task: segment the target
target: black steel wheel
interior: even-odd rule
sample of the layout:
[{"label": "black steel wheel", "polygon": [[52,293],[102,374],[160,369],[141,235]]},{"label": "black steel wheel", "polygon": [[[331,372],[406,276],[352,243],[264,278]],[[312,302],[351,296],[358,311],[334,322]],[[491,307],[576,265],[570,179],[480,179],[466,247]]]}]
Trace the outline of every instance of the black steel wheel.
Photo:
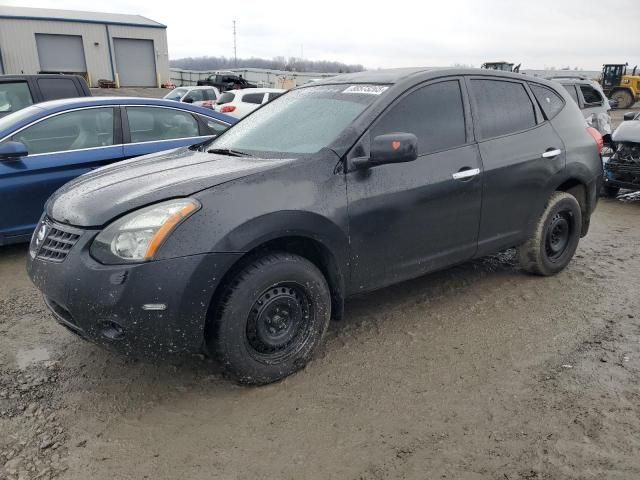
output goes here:
[{"label": "black steel wheel", "polygon": [[228,282],[208,326],[206,339],[209,350],[215,353],[228,374],[241,384],[265,384],[279,380],[304,367],[322,340],[328,326],[331,312],[331,295],[326,279],[318,268],[305,258],[290,253],[271,253],[248,263]]},{"label": "black steel wheel", "polygon": [[525,270],[540,275],[551,275],[557,273],[566,267],[573,257],[578,245],[582,228],[582,213],[577,199],[571,194],[564,192],[554,192],[550,198],[544,211],[540,217],[534,230],[527,241],[518,247],[518,254],[520,265]]}]

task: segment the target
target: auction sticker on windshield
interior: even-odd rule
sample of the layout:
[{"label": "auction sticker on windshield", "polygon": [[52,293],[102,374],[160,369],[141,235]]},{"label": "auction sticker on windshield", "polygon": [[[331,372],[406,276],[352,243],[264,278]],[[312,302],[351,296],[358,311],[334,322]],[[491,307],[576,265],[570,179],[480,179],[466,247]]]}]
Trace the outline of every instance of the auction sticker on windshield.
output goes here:
[{"label": "auction sticker on windshield", "polygon": [[353,93],[364,94],[379,95],[383,93],[384,91],[388,89],[388,86],[372,85],[352,85],[345,89],[342,93]]}]

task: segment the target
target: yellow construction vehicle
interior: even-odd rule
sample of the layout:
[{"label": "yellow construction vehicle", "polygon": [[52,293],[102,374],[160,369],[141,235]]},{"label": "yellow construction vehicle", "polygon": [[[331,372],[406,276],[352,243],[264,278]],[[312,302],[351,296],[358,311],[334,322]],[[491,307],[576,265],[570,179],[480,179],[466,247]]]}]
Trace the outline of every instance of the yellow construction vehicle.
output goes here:
[{"label": "yellow construction vehicle", "polygon": [[635,102],[640,101],[640,75],[636,74],[638,66],[635,66],[629,74],[627,70],[628,64],[604,64],[602,72],[601,85],[606,95],[617,102],[617,108],[624,109],[631,107]]}]

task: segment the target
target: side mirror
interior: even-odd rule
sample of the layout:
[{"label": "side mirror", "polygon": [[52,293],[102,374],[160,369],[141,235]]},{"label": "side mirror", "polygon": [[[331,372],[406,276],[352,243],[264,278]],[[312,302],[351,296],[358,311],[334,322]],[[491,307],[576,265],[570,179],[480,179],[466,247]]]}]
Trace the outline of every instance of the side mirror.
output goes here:
[{"label": "side mirror", "polygon": [[192,103],[194,102],[193,98],[189,97],[185,97],[182,101],[185,103]]},{"label": "side mirror", "polygon": [[636,115],[637,115],[637,112],[628,112],[623,115],[623,120],[626,121],[634,120]]},{"label": "side mirror", "polygon": [[26,146],[20,142],[11,141],[0,144],[0,161],[11,161],[19,159],[28,155],[28,151]]},{"label": "side mirror", "polygon": [[417,147],[418,143],[417,138],[414,134],[406,133],[393,133],[376,136],[373,140],[370,155],[370,164],[375,165],[409,162],[417,159]]}]

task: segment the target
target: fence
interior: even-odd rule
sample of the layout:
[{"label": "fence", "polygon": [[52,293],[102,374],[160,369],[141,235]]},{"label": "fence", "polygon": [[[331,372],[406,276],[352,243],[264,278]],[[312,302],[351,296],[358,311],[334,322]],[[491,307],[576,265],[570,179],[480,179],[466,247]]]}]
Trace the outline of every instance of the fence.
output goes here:
[{"label": "fence", "polygon": [[[318,79],[334,76],[336,74],[324,73],[298,72],[251,68],[245,68],[243,69],[230,69],[224,71],[232,71],[241,75],[248,81],[256,84],[261,87],[280,88],[289,89],[309,82]],[[170,68],[170,77],[172,82],[177,86],[185,86],[196,85],[197,81],[205,78],[215,73],[215,71],[200,71],[186,70],[175,68]]]}]

